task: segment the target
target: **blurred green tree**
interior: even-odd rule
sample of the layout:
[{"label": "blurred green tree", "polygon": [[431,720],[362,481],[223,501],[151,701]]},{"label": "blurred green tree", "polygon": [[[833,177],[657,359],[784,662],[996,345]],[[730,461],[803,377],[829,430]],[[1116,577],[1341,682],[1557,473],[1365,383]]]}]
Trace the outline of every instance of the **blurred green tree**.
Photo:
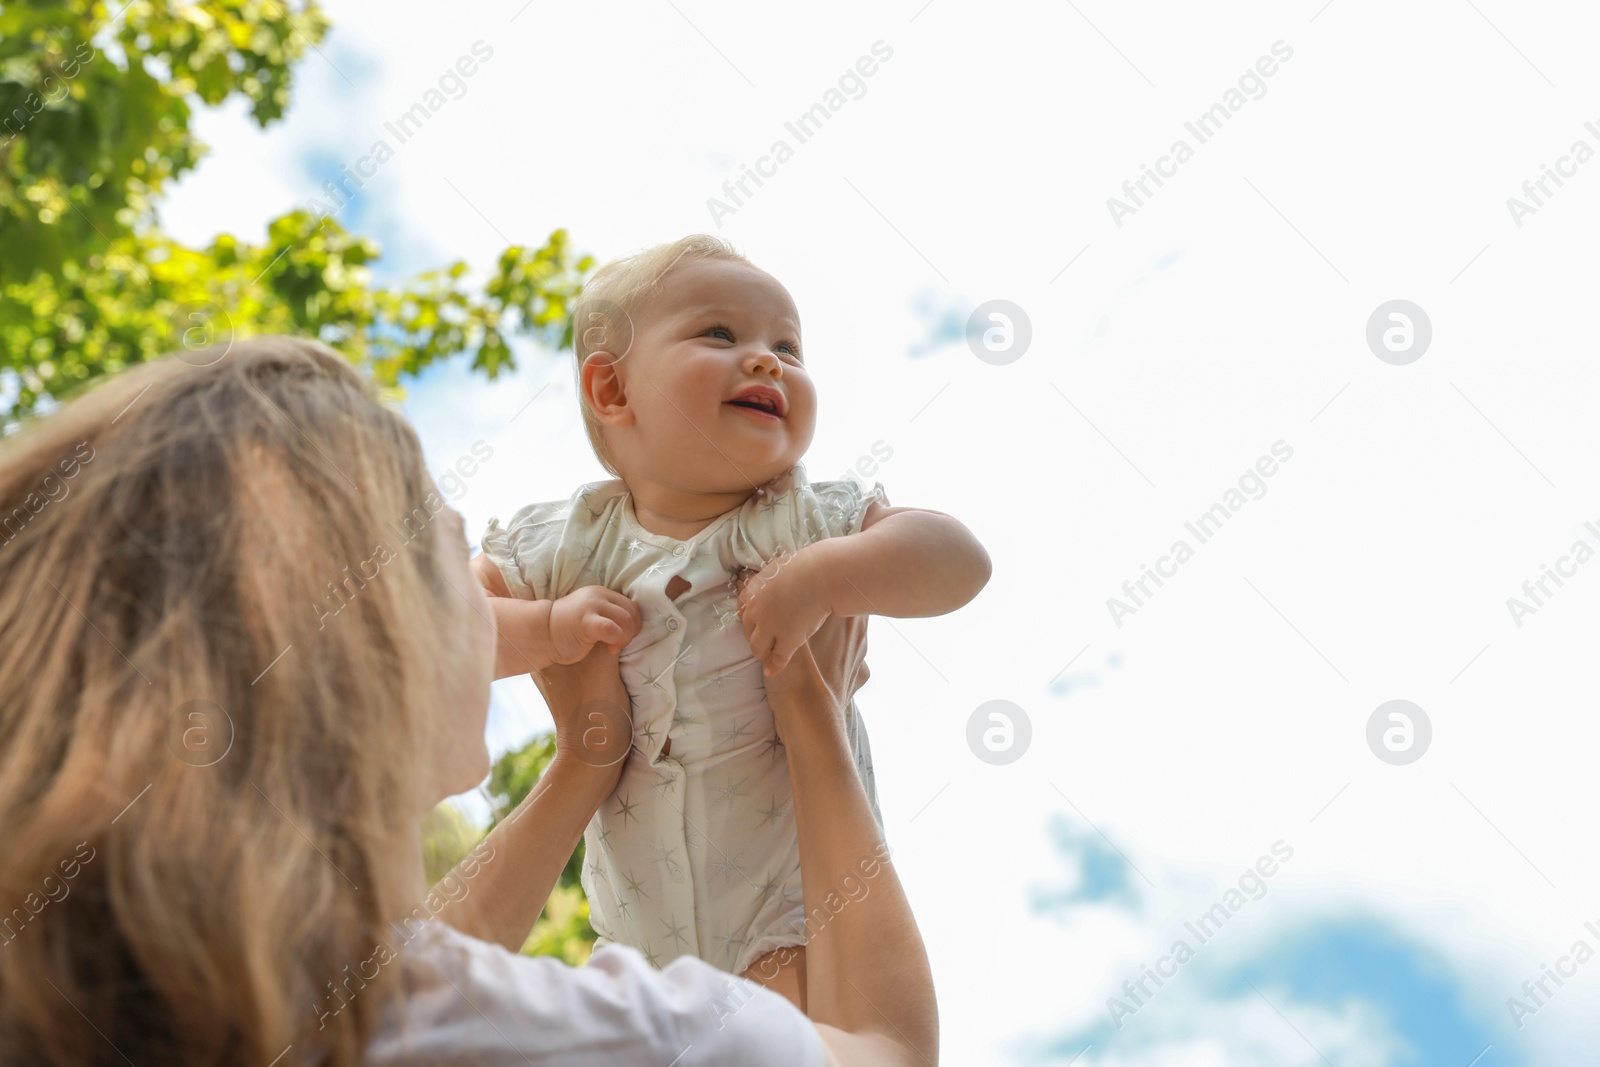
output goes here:
[{"label": "blurred green tree", "polygon": [[255,246],[223,234],[205,248],[187,248],[161,232],[155,204],[165,187],[200,161],[206,149],[190,132],[193,110],[241,95],[262,127],[283,116],[296,62],[322,39],[328,24],[314,0],[136,0],[115,8],[99,0],[35,0],[27,4],[0,4],[0,377],[0,425],[6,425],[95,377],[166,352],[264,332],[295,332],[325,340],[368,368],[388,397],[398,397],[402,376],[459,353],[472,353],[472,366],[492,378],[516,365],[506,338],[520,332],[557,349],[571,344],[570,306],[594,261],[573,251],[564,230],[555,230],[542,245],[507,247],[481,289],[466,286],[467,265],[457,261],[394,289],[374,286],[370,267],[381,253],[375,241],[349,232],[330,216],[296,209],[270,221],[266,243]]},{"label": "blurred green tree", "polygon": [[[451,801],[443,802],[432,812],[424,824],[425,864],[430,885],[448,873],[492,828],[508,817],[532,790],[555,756],[555,734],[545,733],[536,736],[521,748],[505,753],[493,764],[486,789],[491,805],[491,819],[487,828],[476,828]],[[589,907],[579,879],[585,852],[581,838],[521,951],[528,955],[557,955],[576,967],[586,962],[592,952],[596,935],[589,921]]]},{"label": "blurred green tree", "polygon": [[[531,931],[522,951],[531,955],[558,955],[574,966],[586,962],[592,952],[596,935],[589,921],[589,907],[581,886],[580,874],[585,854],[584,842],[581,838],[561,874],[540,918]],[[502,755],[492,766],[487,789],[493,804],[491,828],[510,815],[529,793],[550,764],[556,752],[554,732],[537,735],[525,746]]]}]

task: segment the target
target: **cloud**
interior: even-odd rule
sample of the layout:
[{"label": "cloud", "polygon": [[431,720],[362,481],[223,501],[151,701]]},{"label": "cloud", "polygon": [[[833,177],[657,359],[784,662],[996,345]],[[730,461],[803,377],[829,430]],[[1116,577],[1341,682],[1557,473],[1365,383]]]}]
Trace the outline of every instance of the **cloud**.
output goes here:
[{"label": "cloud", "polygon": [[[1112,958],[1095,961],[1106,973],[1095,982],[1104,996],[1091,1007],[1068,1008],[1056,1029],[1021,1036],[1012,1049],[1023,1061],[1036,1064],[1072,1063],[1080,1067],[1315,1065],[1519,1067],[1536,1062],[1535,1049],[1490,1010],[1505,976],[1487,973],[1454,942],[1430,941],[1425,932],[1405,932],[1378,906],[1357,905],[1333,914],[1300,900],[1289,887],[1276,889],[1270,902],[1202,939],[1172,916],[1196,913],[1193,899],[1171,908],[1131,874],[1126,860],[1096,833],[1057,816],[1049,830],[1071,874],[1067,888],[1034,894],[1034,911],[1071,922],[1087,944],[1109,933],[1129,943]],[[1197,873],[1169,872],[1162,897],[1187,885],[1214,891]],[[1172,962],[1180,941],[1193,950]],[[1150,918],[1129,929],[1126,916]],[[1118,904],[1116,915],[1099,906]]]},{"label": "cloud", "polygon": [[315,57],[305,60],[301,68],[314,62],[326,68],[323,73],[328,90],[357,99],[383,77],[385,67],[380,56],[362,46],[360,33],[335,23],[328,31]]},{"label": "cloud", "polygon": [[[1078,691],[1098,687],[1105,680],[1099,671],[1081,670],[1069,674],[1062,672],[1048,684],[1048,690],[1052,696],[1065,697]],[[1105,661],[1106,667],[1111,670],[1119,669],[1123,661],[1121,651],[1114,651],[1106,655]]]},{"label": "cloud", "polygon": [[1179,992],[1162,1007],[1160,1017],[1142,1018],[1121,1032],[1105,1029],[1065,1034],[1022,1050],[1030,1063],[1074,1063],[1074,1067],[1329,1067],[1389,1067],[1403,1062],[1394,1058],[1401,1050],[1381,1014],[1359,999],[1335,1004],[1287,1003],[1267,992],[1273,1004],[1248,991],[1244,995],[1220,997],[1193,989]]},{"label": "cloud", "polygon": [[1142,900],[1131,881],[1129,867],[1125,859],[1092,828],[1076,829],[1064,816],[1056,815],[1052,818],[1050,831],[1058,850],[1075,867],[1070,886],[1043,891],[1035,890],[1033,896],[1034,911],[1047,914],[1062,912],[1077,904],[1094,904],[1113,903],[1134,912],[1142,909]]},{"label": "cloud", "polygon": [[914,359],[930,354],[946,346],[964,342],[967,323],[973,305],[956,300],[934,288],[925,286],[915,292],[908,304],[915,318],[922,323],[926,331],[925,336],[910,343],[905,352]]},{"label": "cloud", "polygon": [[1377,914],[1330,917],[1288,915],[1264,930],[1198,954],[1193,963],[1159,986],[1148,980],[1131,994],[1112,988],[1108,992],[1127,1005],[1142,1000],[1144,1006],[1117,1025],[1103,1009],[1093,1021],[1062,1028],[1052,1035],[1025,1039],[1020,1048],[1028,1062],[1043,1064],[1074,1060],[1082,1067],[1217,1063],[1237,1067],[1317,1064],[1410,1067],[1439,1064],[1509,1067],[1533,1063],[1472,1010],[1468,989],[1473,978],[1426,943],[1403,935]]},{"label": "cloud", "polygon": [[[1213,985],[1220,995],[1244,995],[1254,986],[1271,996],[1269,988],[1298,1003],[1330,1005],[1355,1001],[1368,1003],[1382,1018],[1398,1042],[1388,1062],[1399,1067],[1439,1063],[1467,1064],[1501,1039],[1467,1004],[1471,976],[1432,946],[1399,932],[1387,919],[1376,915],[1360,914],[1309,920],[1268,939],[1253,958],[1234,964]],[[1502,1046],[1499,1057],[1479,1059],[1477,1067],[1493,1067],[1525,1061]]]}]

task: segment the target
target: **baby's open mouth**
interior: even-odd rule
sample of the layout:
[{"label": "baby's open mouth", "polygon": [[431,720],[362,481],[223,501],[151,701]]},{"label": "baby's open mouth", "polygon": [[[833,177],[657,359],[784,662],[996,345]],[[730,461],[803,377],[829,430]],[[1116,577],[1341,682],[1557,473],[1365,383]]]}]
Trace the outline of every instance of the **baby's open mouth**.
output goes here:
[{"label": "baby's open mouth", "polygon": [[787,403],[779,389],[764,385],[752,385],[741,389],[736,396],[726,402],[770,418],[781,419],[786,415]]}]

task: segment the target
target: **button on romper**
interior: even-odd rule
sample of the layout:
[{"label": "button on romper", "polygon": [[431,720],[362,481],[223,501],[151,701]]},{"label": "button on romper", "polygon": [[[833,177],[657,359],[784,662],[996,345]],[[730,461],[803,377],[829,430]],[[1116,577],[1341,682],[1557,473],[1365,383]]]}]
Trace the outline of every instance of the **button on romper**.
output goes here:
[{"label": "button on romper", "polygon": [[[774,948],[805,944],[799,853],[786,756],[765,697],[761,662],[753,656],[739,616],[735,574],[823,538],[857,533],[870,500],[889,502],[880,482],[866,490],[850,479],[810,484],[799,463],[685,542],[654,534],[639,526],[626,485],[619,479],[582,485],[569,500],[533,504],[518,510],[504,527],[492,519],[482,545],[516,597],[551,600],[593,583],[634,598],[642,610],[642,630],[621,652],[619,668],[632,702],[634,746],[615,791],[598,809],[585,831],[586,857],[581,877],[600,945],[617,942],[635,947],[657,967],[688,953],[737,974]],[[848,718],[850,741],[874,817],[882,831],[867,736],[853,699]],[[674,576],[689,584],[674,600],[665,593]]]}]

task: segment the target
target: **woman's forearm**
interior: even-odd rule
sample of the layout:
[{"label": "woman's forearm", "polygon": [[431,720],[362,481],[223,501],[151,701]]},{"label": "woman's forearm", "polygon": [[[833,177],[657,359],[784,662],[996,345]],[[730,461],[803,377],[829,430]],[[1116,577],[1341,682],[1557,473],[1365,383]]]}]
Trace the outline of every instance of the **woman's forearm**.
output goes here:
[{"label": "woman's forearm", "polygon": [[615,786],[616,773],[557,755],[523,802],[486,837],[484,844],[493,850],[490,858],[473,863],[475,871],[458,879],[467,888],[460,898],[446,903],[436,915],[462,932],[519,952],[594,812]]},{"label": "woman's forearm", "polygon": [[790,770],[802,868],[803,901],[806,913],[806,1009],[831,1048],[847,1063],[937,1064],[937,1006],[928,958],[908,902],[868,806],[865,791],[843,733],[820,706],[786,718],[785,743]]}]

